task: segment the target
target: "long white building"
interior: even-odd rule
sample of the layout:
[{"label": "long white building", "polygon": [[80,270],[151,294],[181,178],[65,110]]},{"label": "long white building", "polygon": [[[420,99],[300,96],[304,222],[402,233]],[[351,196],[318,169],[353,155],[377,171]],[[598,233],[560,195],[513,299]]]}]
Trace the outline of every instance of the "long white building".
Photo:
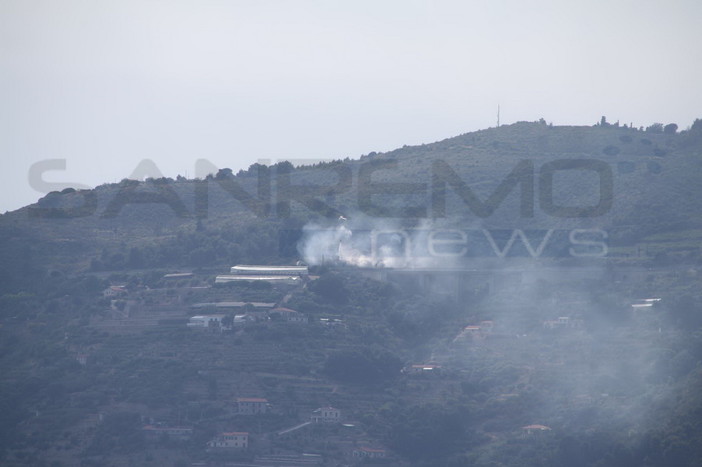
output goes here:
[{"label": "long white building", "polygon": [[229,275],[218,275],[215,279],[215,283],[218,284],[241,281],[258,282],[265,281],[274,284],[297,285],[302,283],[301,277],[296,275],[248,275],[233,274]]},{"label": "long white building", "polygon": [[248,265],[247,265],[238,265],[231,267],[230,274],[235,275],[262,276],[305,276],[309,274],[308,267],[306,266],[293,266],[289,265],[283,266]]},{"label": "long white building", "polygon": [[276,266],[254,265],[237,265],[230,268],[230,274],[216,276],[215,283],[218,284],[241,281],[248,281],[252,282],[263,281],[275,284],[296,285],[302,283],[303,277],[307,276],[309,272],[307,266]]}]

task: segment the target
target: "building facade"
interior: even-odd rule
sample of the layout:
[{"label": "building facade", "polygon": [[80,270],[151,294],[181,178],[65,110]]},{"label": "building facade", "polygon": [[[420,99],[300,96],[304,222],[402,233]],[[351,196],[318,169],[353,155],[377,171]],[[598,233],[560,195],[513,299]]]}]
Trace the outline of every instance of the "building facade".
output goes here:
[{"label": "building facade", "polygon": [[248,432],[223,432],[208,442],[207,444],[209,448],[222,449],[248,449]]},{"label": "building facade", "polygon": [[269,404],[267,399],[263,398],[237,398],[236,402],[237,404],[237,413],[244,415],[250,415],[263,414],[268,412]]},{"label": "building facade", "polygon": [[319,408],[313,411],[311,417],[310,415],[310,420],[315,423],[337,423],[341,421],[341,412],[340,410],[330,406]]}]

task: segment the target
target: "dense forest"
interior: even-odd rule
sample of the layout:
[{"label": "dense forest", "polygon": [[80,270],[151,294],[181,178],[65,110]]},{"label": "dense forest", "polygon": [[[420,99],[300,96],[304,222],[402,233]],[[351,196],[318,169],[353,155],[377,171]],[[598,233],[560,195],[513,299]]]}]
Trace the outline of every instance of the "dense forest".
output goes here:
[{"label": "dense forest", "polygon": [[[702,464],[702,186],[702,120],[682,132],[673,124],[635,129],[603,119],[591,127],[562,127],[531,121],[469,133],[439,142],[298,168],[287,162],[238,171],[222,168],[202,179],[155,178],[49,193],[35,204],[0,216],[0,462],[4,465],[235,465],[606,466],[692,466]],[[290,265],[298,263],[310,269],[293,284],[264,280],[221,281],[234,265]],[[225,437],[246,435],[246,447],[231,447]],[[208,326],[195,327],[195,316],[210,317]],[[252,414],[244,403],[261,404]],[[327,421],[329,408],[341,416]]]}]

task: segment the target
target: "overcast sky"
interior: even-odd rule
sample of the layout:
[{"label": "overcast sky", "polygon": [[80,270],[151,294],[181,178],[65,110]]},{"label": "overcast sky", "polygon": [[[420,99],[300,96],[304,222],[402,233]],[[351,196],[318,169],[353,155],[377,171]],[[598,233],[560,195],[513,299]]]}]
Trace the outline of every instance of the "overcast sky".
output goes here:
[{"label": "overcast sky", "polygon": [[637,126],[673,122],[685,130],[702,112],[702,1],[631,0],[350,1],[147,1],[0,0],[0,212],[16,209],[45,195],[30,186],[27,173],[35,162],[50,159],[65,159],[67,168],[45,173],[46,182],[92,186],[129,177],[144,159],[151,159],[165,176],[195,176],[195,160],[206,159],[216,167],[245,168],[258,160],[352,158],[374,151],[385,151],[406,145],[427,143],[496,125],[496,108],[501,105],[501,123],[544,118],[555,125],[592,125],[604,114],[610,120]]}]

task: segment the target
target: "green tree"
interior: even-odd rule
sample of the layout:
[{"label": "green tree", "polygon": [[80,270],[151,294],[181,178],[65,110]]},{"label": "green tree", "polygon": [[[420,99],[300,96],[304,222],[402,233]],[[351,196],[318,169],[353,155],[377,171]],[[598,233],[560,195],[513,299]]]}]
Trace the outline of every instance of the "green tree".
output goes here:
[{"label": "green tree", "polygon": [[663,133],[663,124],[661,123],[654,123],[646,128],[646,132],[653,133]]},{"label": "green tree", "polygon": [[674,134],[676,133],[678,129],[678,125],[674,123],[670,123],[663,128],[663,132],[666,134]]}]

